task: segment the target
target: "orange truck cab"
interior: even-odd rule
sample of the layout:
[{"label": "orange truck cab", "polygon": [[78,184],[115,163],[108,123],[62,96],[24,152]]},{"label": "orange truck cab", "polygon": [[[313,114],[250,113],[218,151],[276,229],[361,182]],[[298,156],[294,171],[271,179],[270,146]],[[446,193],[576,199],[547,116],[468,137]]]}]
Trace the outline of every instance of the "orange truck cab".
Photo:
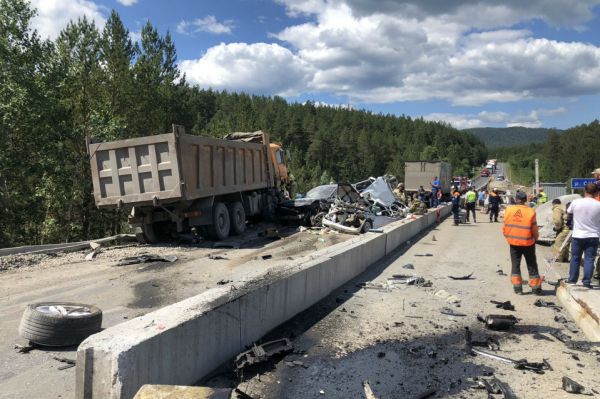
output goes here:
[{"label": "orange truck cab", "polygon": [[281,144],[271,142],[270,145],[271,160],[274,168],[275,181],[283,185],[287,185],[289,182],[289,178],[286,160],[285,153],[282,148]]}]

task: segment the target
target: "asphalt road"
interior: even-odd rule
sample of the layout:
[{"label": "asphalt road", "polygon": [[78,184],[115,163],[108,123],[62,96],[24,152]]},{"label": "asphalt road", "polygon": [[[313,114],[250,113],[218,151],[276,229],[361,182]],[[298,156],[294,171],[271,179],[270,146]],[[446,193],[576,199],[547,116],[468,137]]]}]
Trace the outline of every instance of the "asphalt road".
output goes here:
[{"label": "asphalt road", "polygon": [[[308,232],[291,234],[293,230],[288,230],[288,236],[278,241],[256,236],[259,229],[255,228],[242,237],[229,239],[226,243],[243,246],[239,249],[213,248],[213,242],[207,242],[196,247],[134,245],[103,250],[92,263],[84,261],[85,251],[51,257],[28,256],[8,258],[0,258],[0,262],[12,262],[17,269],[0,272],[0,399],[41,398],[74,398],[75,368],[57,370],[63,364],[51,358],[57,356],[74,359],[76,348],[35,350],[27,354],[18,354],[14,349],[14,344],[27,345],[26,341],[18,336],[17,327],[26,304],[42,301],[69,301],[96,305],[103,310],[103,329],[198,294],[217,285],[220,280],[237,280],[254,271],[283,264],[350,237],[342,234],[315,235]],[[115,266],[120,258],[143,254],[176,255],[179,259],[173,263],[153,263]],[[264,254],[269,254],[273,258],[262,260]]]},{"label": "asphalt road", "polygon": [[[570,349],[552,335],[558,332],[566,334],[576,343],[587,343],[582,333],[569,331],[556,317],[569,317],[566,312],[533,306],[538,297],[531,295],[528,287],[524,288],[526,295],[514,295],[511,284],[508,247],[502,236],[500,223],[489,223],[485,217],[480,217],[481,223],[453,226],[450,218],[415,242],[389,257],[277,331],[270,337],[293,336],[295,351],[258,375],[250,374],[238,387],[254,398],[364,398],[365,394],[361,383],[368,379],[376,398],[413,398],[430,389],[436,390],[435,398],[488,398],[487,391],[473,388],[476,379],[496,377],[510,386],[518,398],[527,399],[572,397],[561,389],[561,378],[567,376],[591,389],[599,390],[597,348]],[[539,363],[546,358],[553,368],[541,374],[515,369],[512,365],[479,356],[470,356],[464,349],[466,326],[472,331],[476,340],[496,339],[500,345],[499,356]],[[520,320],[512,330],[500,332],[488,330],[475,317],[479,314],[514,315]],[[408,286],[393,283],[393,275],[406,274],[421,276],[432,283],[431,287]],[[516,311],[499,309],[491,301],[511,301]],[[544,285],[545,301],[557,302],[552,286]],[[548,255],[548,248],[537,246],[539,264]],[[225,374],[206,383],[217,386],[226,385]],[[473,273],[470,280],[453,280],[447,276],[464,276]],[[566,263],[557,268],[565,274]],[[447,315],[441,311],[459,313],[463,315]],[[408,264],[414,265],[414,269],[404,268]]]}]

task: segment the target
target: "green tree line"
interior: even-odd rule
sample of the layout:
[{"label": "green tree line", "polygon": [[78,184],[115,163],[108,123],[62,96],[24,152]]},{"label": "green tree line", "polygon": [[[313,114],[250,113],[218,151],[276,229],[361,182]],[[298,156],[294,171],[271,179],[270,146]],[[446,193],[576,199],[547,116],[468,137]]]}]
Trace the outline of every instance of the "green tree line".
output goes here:
[{"label": "green tree line", "polygon": [[283,98],[213,91],[190,85],[178,69],[176,48],[168,31],[163,35],[148,21],[142,29],[140,42],[134,43],[118,14],[113,11],[100,31],[92,21],[85,18],[73,21],[53,41],[41,38],[30,26],[35,13],[26,0],[0,0],[0,247],[94,238],[121,231],[125,217],[120,213],[98,210],[94,204],[89,162],[85,141],[86,137],[112,140],[169,132],[172,123],[183,125],[191,133],[220,137],[229,132],[264,130],[275,140],[280,141],[290,154],[290,169],[301,191],[330,180],[353,182],[385,173],[392,173],[402,177],[405,160],[445,160],[452,163],[457,174],[466,174],[471,166],[481,164],[486,157],[486,148],[479,139],[446,125],[403,116],[385,115],[359,110],[285,102]]},{"label": "green tree line", "polygon": [[512,180],[518,184],[529,185],[534,181],[535,158],[539,159],[540,171],[540,180],[544,182],[563,182],[569,185],[571,178],[583,177],[588,178],[592,177],[590,173],[596,168],[600,167],[600,122],[596,120],[588,124],[584,124],[559,132],[551,131],[544,143],[507,147],[490,150],[490,157],[500,159],[508,162],[512,173]]}]

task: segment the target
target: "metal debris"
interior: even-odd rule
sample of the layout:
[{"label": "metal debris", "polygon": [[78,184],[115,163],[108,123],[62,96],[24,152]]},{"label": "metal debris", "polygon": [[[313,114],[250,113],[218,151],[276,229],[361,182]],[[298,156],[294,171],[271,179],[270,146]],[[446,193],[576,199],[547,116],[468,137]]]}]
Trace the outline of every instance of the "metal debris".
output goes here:
[{"label": "metal debris", "polygon": [[434,255],[430,253],[426,253],[424,254],[416,254],[413,256],[424,257],[431,257]]},{"label": "metal debris", "polygon": [[401,266],[405,269],[414,269],[414,265],[410,263],[406,264],[403,266]]},{"label": "metal debris", "polygon": [[241,370],[247,367],[262,363],[275,356],[285,354],[292,351],[293,347],[289,339],[285,338],[267,342],[260,345],[255,345],[249,350],[238,355],[235,360],[234,363],[236,370]]},{"label": "metal debris", "polygon": [[457,312],[450,308],[446,307],[445,307],[440,310],[440,313],[451,316],[463,317],[467,316],[466,314]]},{"label": "metal debris", "polygon": [[475,278],[472,278],[473,273],[470,273],[470,274],[463,276],[457,276],[459,277],[453,276],[447,276],[453,280],[472,280]]},{"label": "metal debris", "polygon": [[73,359],[63,358],[65,357],[52,356],[53,359],[63,363],[67,363],[65,365],[58,367],[58,370],[62,370],[70,368],[75,367],[76,363],[77,362]]},{"label": "metal debris", "polygon": [[176,261],[178,259],[177,256],[173,255],[162,256],[153,254],[146,254],[132,257],[127,257],[120,260],[116,265],[119,266],[135,264],[153,262],[167,262],[171,263]]},{"label": "metal debris", "polygon": [[17,353],[27,354],[28,353],[35,349],[39,348],[38,347],[35,343],[31,342],[28,345],[24,346],[19,344],[15,344],[14,347]]},{"label": "metal debris", "polygon": [[272,255],[271,254],[268,254],[264,255],[261,257],[263,260],[267,260],[272,258]]},{"label": "metal debris", "polygon": [[484,323],[486,328],[494,330],[507,330],[514,326],[518,321],[516,317],[512,315],[488,315],[484,317],[478,315],[477,318],[480,321]]},{"label": "metal debris", "polygon": [[557,305],[553,302],[545,301],[541,299],[537,299],[534,303],[535,306],[540,307],[545,307],[552,308],[558,311],[562,310],[562,307],[558,305]]},{"label": "metal debris", "polygon": [[516,369],[532,371],[538,374],[544,374],[546,370],[553,370],[545,358],[542,362],[529,362],[525,359],[515,360],[474,348],[472,344],[472,332],[467,328],[465,328],[465,350],[470,354],[476,354],[505,363],[513,365]]},{"label": "metal debris", "polygon": [[504,301],[504,302],[492,300],[489,303],[496,304],[496,308],[499,308],[505,310],[514,311],[515,309],[514,305],[509,301]]}]

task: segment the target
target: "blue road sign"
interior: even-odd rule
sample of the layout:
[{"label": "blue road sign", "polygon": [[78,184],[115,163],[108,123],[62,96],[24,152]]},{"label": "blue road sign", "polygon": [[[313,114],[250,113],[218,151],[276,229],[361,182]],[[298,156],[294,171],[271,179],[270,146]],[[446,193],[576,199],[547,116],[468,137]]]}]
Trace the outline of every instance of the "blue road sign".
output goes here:
[{"label": "blue road sign", "polygon": [[587,183],[595,183],[597,179],[591,178],[572,178],[571,181],[571,188],[574,189],[583,189]]}]

